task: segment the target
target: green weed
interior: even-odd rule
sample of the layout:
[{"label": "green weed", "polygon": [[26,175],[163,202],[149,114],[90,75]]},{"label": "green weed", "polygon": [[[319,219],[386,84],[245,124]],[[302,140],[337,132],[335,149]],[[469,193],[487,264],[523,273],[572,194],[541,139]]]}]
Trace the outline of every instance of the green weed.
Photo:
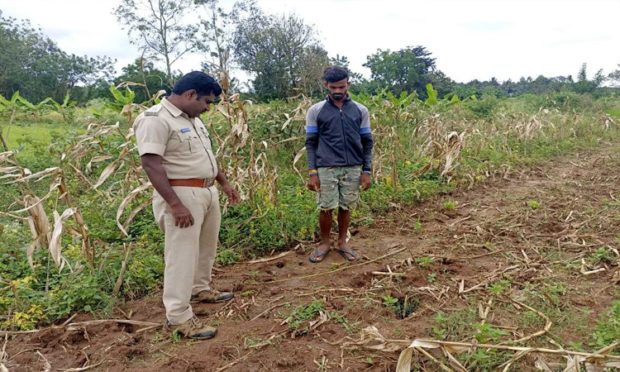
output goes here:
[{"label": "green weed", "polygon": [[510,281],[505,279],[501,279],[488,287],[489,291],[496,295],[500,295],[501,294],[510,288],[511,284],[511,282]]},{"label": "green weed", "polygon": [[614,301],[609,311],[602,315],[598,321],[593,334],[593,344],[598,348],[602,348],[620,340],[620,301]]},{"label": "green weed", "polygon": [[527,203],[527,205],[530,209],[535,210],[539,208],[540,207],[540,203],[534,200],[529,200]]},{"label": "green weed", "polygon": [[348,319],[343,315],[337,312],[333,311],[331,311],[330,313],[329,311],[330,318],[335,320],[335,321],[343,326],[347,332],[351,332],[352,331],[352,327],[349,323]]},{"label": "green weed", "polygon": [[416,259],[415,257],[415,261],[421,268],[425,268],[429,266],[434,262],[434,258],[432,257],[417,257]]},{"label": "green weed", "polygon": [[455,201],[445,201],[442,205],[443,209],[448,211],[452,211],[456,209],[458,203]]},{"label": "green weed", "polygon": [[303,304],[296,307],[288,314],[281,313],[284,317],[288,325],[290,330],[296,330],[300,327],[303,322],[315,318],[323,310],[324,304],[322,300],[317,299],[313,299],[311,303],[307,304]]},{"label": "green weed", "polygon": [[509,335],[509,333],[505,331],[498,329],[494,328],[491,324],[486,323],[484,324],[480,324],[476,326],[477,332],[475,336],[477,341],[481,343],[485,343],[494,342],[498,341],[500,337]]},{"label": "green weed", "polygon": [[606,263],[610,263],[614,260],[614,256],[610,249],[609,250],[605,248],[599,248],[592,254],[591,259],[591,264]]},{"label": "green weed", "polygon": [[239,261],[241,259],[241,255],[231,249],[224,249],[219,251],[216,257],[216,262],[219,264],[224,266],[232,264]]},{"label": "green weed", "polygon": [[435,282],[436,280],[436,273],[429,273],[427,276],[427,282],[431,284]]},{"label": "green weed", "polygon": [[391,295],[387,294],[382,296],[384,306],[389,307],[391,307],[395,305],[398,301],[398,299],[390,296]]}]

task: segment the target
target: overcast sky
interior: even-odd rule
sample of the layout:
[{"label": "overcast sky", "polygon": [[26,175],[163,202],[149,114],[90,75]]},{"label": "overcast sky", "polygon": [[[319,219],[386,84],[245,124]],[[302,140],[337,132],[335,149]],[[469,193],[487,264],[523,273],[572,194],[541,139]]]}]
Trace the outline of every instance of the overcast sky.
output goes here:
[{"label": "overcast sky", "polygon": [[[530,76],[576,75],[582,63],[587,63],[589,77],[602,68],[606,74],[618,68],[620,61],[620,0],[519,0],[458,1],[440,0],[433,1],[403,0],[259,0],[258,4],[267,13],[294,13],[316,28],[320,40],[331,56],[338,54],[347,56],[351,62],[350,68],[369,77],[370,71],[362,66],[367,56],[381,49],[397,50],[409,46],[424,45],[437,60],[437,67],[454,80],[464,83],[474,79],[485,80],[495,77],[501,81]],[[130,63],[139,55],[136,47],[130,44],[126,32],[122,30],[111,12],[118,0],[0,0],[0,9],[5,17],[27,18],[67,52],[83,55],[106,55],[118,60],[118,68]],[[200,68],[199,56],[188,56],[173,67],[184,72]]]}]

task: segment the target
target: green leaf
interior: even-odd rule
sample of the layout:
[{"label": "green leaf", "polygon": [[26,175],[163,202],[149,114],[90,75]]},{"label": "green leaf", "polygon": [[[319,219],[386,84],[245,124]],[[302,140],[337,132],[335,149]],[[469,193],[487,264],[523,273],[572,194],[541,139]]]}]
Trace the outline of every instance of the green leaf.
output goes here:
[{"label": "green leaf", "polygon": [[439,102],[437,98],[438,94],[438,93],[433,87],[430,83],[426,85],[426,86],[428,98],[424,102],[430,106],[434,106],[438,104]]}]

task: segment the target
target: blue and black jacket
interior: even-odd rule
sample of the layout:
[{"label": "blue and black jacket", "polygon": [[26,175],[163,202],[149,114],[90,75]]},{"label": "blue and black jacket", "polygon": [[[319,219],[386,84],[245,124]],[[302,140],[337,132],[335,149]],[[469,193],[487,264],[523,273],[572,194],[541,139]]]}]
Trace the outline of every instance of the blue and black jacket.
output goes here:
[{"label": "blue and black jacket", "polygon": [[313,170],[319,167],[335,167],[361,165],[363,172],[370,173],[371,169],[373,140],[370,126],[369,113],[366,107],[352,100],[347,96],[341,109],[336,106],[328,95],[327,99],[312,106],[307,112],[306,125],[306,149],[309,169]]}]

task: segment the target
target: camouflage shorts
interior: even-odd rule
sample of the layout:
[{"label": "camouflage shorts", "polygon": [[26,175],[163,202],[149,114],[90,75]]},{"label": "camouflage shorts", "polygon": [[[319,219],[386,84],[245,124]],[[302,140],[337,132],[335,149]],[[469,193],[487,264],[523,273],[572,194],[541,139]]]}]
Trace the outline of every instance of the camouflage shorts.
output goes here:
[{"label": "camouflage shorts", "polygon": [[319,209],[334,209],[338,207],[347,210],[356,205],[358,201],[361,176],[361,166],[346,166],[344,167],[322,167],[318,168],[320,184],[320,191],[318,194]]}]

